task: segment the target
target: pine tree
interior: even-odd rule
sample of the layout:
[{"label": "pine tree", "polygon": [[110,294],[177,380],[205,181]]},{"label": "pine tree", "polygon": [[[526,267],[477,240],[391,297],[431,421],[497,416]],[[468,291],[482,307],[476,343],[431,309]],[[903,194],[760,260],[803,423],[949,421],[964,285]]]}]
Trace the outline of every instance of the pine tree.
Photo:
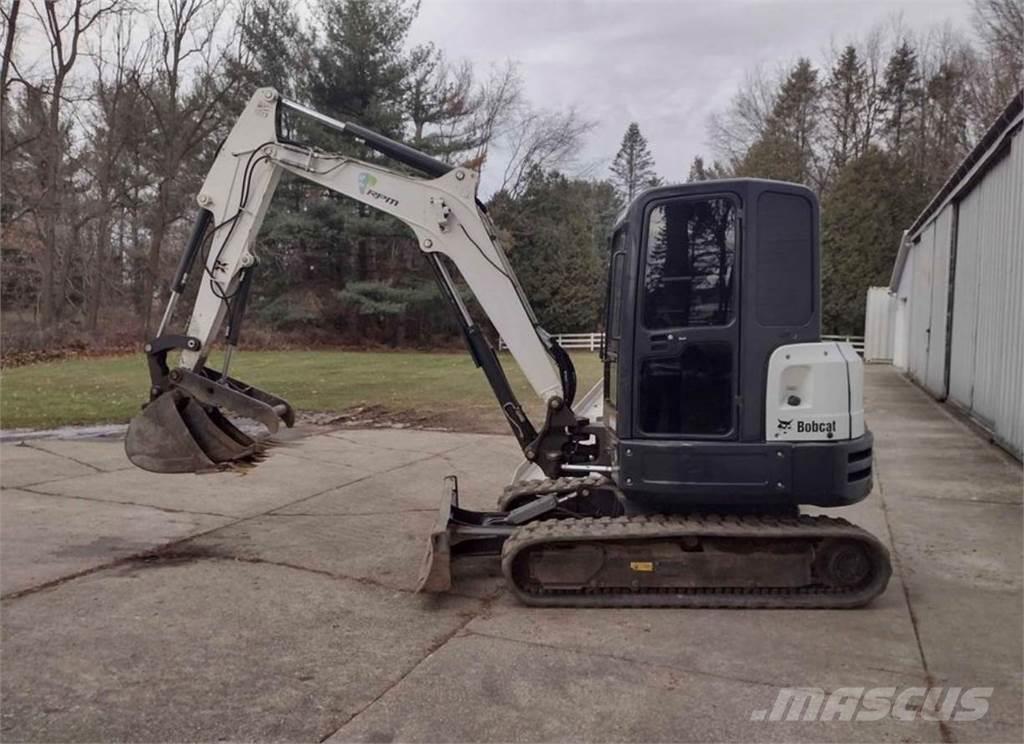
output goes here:
[{"label": "pine tree", "polygon": [[613,181],[627,202],[631,201],[641,190],[655,186],[660,183],[654,168],[654,160],[649,150],[647,140],[641,133],[637,122],[631,122],[627,129],[618,152],[610,168],[613,175]]},{"label": "pine tree", "polygon": [[969,148],[968,125],[969,121],[968,102],[964,94],[967,72],[959,60],[944,61],[925,84],[927,120],[924,129],[924,153],[922,170],[929,190],[938,189]]},{"label": "pine tree", "polygon": [[886,115],[883,131],[885,141],[891,151],[896,154],[903,154],[909,133],[913,131],[920,113],[921,77],[918,68],[916,52],[907,40],[903,40],[893,52],[886,66],[884,87],[882,94]]},{"label": "pine tree", "polygon": [[743,159],[736,166],[736,175],[770,178],[800,183],[811,183],[815,177],[813,145],[817,134],[821,92],[817,79],[818,72],[807,59],[801,58],[789,73],[779,89],[761,136],[752,145]]},{"label": "pine tree", "polygon": [[542,326],[552,332],[590,332],[600,321],[603,279],[607,265],[607,250],[612,226],[621,205],[610,183],[568,178],[556,172],[534,168],[522,193],[514,197],[507,192],[500,192],[491,199],[488,208],[495,222],[502,230],[502,241],[520,281]]},{"label": "pine tree", "polygon": [[252,88],[268,86],[275,88],[284,95],[301,100],[305,99],[308,85],[309,57],[312,39],[304,30],[290,0],[249,0],[241,9],[237,24],[241,45],[248,55],[231,60],[237,69],[236,73]]},{"label": "pine tree", "polygon": [[824,110],[829,128],[831,165],[838,170],[844,166],[849,159],[859,155],[860,138],[859,127],[865,106],[866,75],[863,64],[859,58],[855,47],[849,44],[843,51],[831,73],[830,78],[824,89]]},{"label": "pine tree", "polygon": [[696,155],[691,163],[687,178],[687,182],[697,182],[721,179],[728,177],[727,169],[717,160],[708,166],[701,155]]},{"label": "pine tree", "polygon": [[313,50],[314,69],[311,75],[311,97],[314,107],[327,114],[343,119],[356,119],[360,123],[383,133],[400,137],[402,126],[401,104],[404,96],[408,64],[404,49],[409,28],[419,8],[402,0],[320,0],[318,24],[323,34]]},{"label": "pine tree", "polygon": [[824,333],[862,334],[867,287],[887,284],[898,246],[898,235],[923,208],[923,200],[912,187],[910,175],[903,160],[871,145],[864,154],[848,163],[822,200],[822,320]]},{"label": "pine tree", "polygon": [[[259,240],[271,248],[265,252],[275,264],[274,278],[260,284],[267,289],[253,299],[257,314],[265,302],[270,322],[294,323],[292,311],[283,312],[277,298],[289,291],[300,277],[304,287],[317,298],[309,304],[340,333],[400,341],[413,306],[355,301],[379,282],[392,294],[416,287],[428,277],[411,232],[395,219],[301,181],[285,180],[263,226]],[[353,120],[370,128],[398,138],[403,136],[405,99],[409,67],[406,39],[417,5],[404,0],[318,0],[316,29],[306,31],[294,16],[282,16],[281,25],[273,25],[274,15],[288,6],[283,0],[260,0],[251,7],[250,28],[243,28],[245,44],[256,48],[252,64],[265,79],[279,85],[293,84],[315,109],[344,120]],[[285,127],[296,126],[295,139],[370,161],[381,157],[362,144],[311,122],[294,123],[286,117]],[[283,75],[282,54],[307,64],[293,83]],[[260,35],[270,28],[275,32],[269,51],[260,51]],[[354,285],[351,294],[338,293],[336,288]]]}]

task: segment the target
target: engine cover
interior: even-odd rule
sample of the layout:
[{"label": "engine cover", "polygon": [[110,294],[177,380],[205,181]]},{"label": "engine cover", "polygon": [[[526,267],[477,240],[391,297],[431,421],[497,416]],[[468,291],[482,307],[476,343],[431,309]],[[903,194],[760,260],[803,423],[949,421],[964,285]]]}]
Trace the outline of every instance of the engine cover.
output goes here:
[{"label": "engine cover", "polygon": [[842,342],[819,342],[787,345],[777,348],[770,357],[766,385],[765,433],[767,441],[827,441],[856,439],[864,434],[863,391],[863,363],[850,344]]}]

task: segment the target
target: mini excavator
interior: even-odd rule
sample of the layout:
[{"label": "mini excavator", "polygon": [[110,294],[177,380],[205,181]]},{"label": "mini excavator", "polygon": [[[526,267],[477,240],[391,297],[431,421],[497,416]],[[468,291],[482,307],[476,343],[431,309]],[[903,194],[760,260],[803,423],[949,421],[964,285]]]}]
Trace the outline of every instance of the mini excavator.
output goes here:
[{"label": "mini excavator", "polygon": [[[799,185],[758,179],[729,179],[654,188],[639,194],[620,214],[611,237],[600,414],[588,417],[575,412],[576,377],[570,355],[539,325],[477,195],[477,172],[448,164],[356,124],[327,117],[266,88],[254,94],[220,149],[198,196],[199,214],[181,258],[157,335],[145,347],[151,382],[148,402],[130,424],[125,449],[134,465],[157,473],[206,472],[253,466],[268,454],[268,436],[294,423],[295,413],[286,400],[228,376],[257,262],[254,242],[281,174],[288,173],[393,216],[409,226],[457,319],[474,362],[481,368],[536,478],[510,484],[491,513],[462,508],[455,478],[446,479],[437,527],[430,533],[419,589],[443,592],[451,587],[451,562],[465,555],[498,555],[508,586],[523,603],[540,606],[845,608],[865,605],[883,591],[892,572],[888,552],[873,535],[841,518],[801,513],[801,507],[840,507],[864,500],[872,487],[872,439],[863,415],[863,364],[849,344],[820,340],[819,207],[813,192]],[[545,407],[539,428],[525,413],[503,371],[497,354],[457,291],[447,262],[457,269]],[[311,122],[357,140],[401,169],[313,148],[284,135],[297,129],[282,122]],[[170,332],[172,316],[200,257],[199,289],[185,333]],[[206,366],[220,327],[225,330],[222,368]],[[255,434],[231,420],[248,419],[267,431]]]}]

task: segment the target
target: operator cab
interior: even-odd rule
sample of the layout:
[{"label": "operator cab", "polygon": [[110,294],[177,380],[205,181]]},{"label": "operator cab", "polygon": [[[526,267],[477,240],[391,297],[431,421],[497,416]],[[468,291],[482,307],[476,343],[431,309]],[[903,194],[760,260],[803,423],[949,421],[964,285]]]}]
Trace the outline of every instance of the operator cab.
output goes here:
[{"label": "operator cab", "polygon": [[[820,342],[819,249],[818,201],[812,191],[800,185],[756,179],[729,179],[656,188],[642,193],[627,208],[613,230],[606,315],[604,415],[620,487],[633,499],[663,502],[667,499],[719,507],[724,503],[840,505],[861,499],[870,489],[870,476],[850,489],[846,479],[847,445],[852,441],[870,457],[870,437],[849,427],[844,441],[789,442],[766,415],[766,407],[800,398],[767,387],[773,354],[779,347]],[[847,373],[846,369],[826,369],[815,361],[809,374]],[[829,452],[827,469],[810,464],[824,452]],[[843,352],[836,350],[831,359],[843,364]],[[794,388],[785,370],[782,376],[791,393]],[[793,409],[807,409],[808,401],[801,400]]]}]

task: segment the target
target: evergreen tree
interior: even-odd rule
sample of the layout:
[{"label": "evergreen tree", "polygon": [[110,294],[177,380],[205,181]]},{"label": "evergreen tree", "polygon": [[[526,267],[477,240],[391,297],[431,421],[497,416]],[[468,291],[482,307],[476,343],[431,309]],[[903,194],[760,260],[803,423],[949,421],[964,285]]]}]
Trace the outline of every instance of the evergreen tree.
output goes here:
[{"label": "evergreen tree", "polygon": [[502,241],[527,296],[542,326],[554,333],[591,331],[599,324],[611,228],[622,203],[611,183],[571,179],[556,172],[544,172],[536,168],[530,174],[522,194],[514,198],[506,192],[498,192],[488,205],[490,213],[502,230]]},{"label": "evergreen tree", "polygon": [[649,150],[646,138],[641,133],[637,122],[631,122],[626,130],[620,148],[611,165],[614,183],[628,203],[642,190],[658,185],[660,181],[654,169],[654,160]]},{"label": "evergreen tree", "polygon": [[[412,233],[400,222],[367,207],[300,180],[284,178],[259,237],[269,249],[262,252],[272,264],[252,301],[256,312],[267,321],[295,326],[312,311],[345,338],[404,339],[405,313],[413,305],[355,301],[354,297],[392,297],[405,290],[418,290],[431,281]],[[416,8],[400,0],[319,0],[318,34],[306,33],[293,15],[285,13],[280,24],[272,23],[273,15],[286,9],[280,0],[259,0],[249,15],[249,29],[243,28],[243,40],[254,49],[251,60],[259,78],[305,92],[314,109],[343,120],[349,120],[401,139],[409,62],[405,49],[407,32]],[[376,153],[348,137],[304,121],[297,132],[288,132],[298,140],[370,161],[382,159]],[[305,67],[292,81],[288,78],[280,56],[302,60]],[[270,52],[262,51],[262,33],[270,33]],[[304,292],[291,292],[299,282]],[[356,288],[345,294],[350,283]]]},{"label": "evergreen tree", "polygon": [[949,60],[943,62],[925,84],[926,112],[922,153],[922,170],[927,188],[930,192],[938,189],[969,149],[969,104],[964,94],[966,72],[960,60]]},{"label": "evergreen tree", "polygon": [[363,125],[392,136],[400,137],[402,133],[402,104],[408,67],[404,47],[410,26],[416,15],[418,5],[410,5],[404,0],[319,0],[318,28],[322,28],[324,37],[314,47],[311,91],[312,103],[317,110],[340,119],[356,119]]},{"label": "evergreen tree", "polygon": [[899,154],[903,153],[907,143],[908,135],[914,131],[920,112],[921,79],[918,67],[916,51],[905,38],[893,52],[886,66],[884,87],[882,94],[886,117],[883,128],[884,139],[890,151]]},{"label": "evergreen tree", "polygon": [[702,155],[696,155],[691,163],[687,178],[687,182],[697,182],[720,179],[728,177],[727,169],[718,161],[714,161],[710,166],[706,165]]},{"label": "evergreen tree", "polygon": [[871,145],[862,156],[848,163],[822,201],[822,290],[823,332],[856,335],[863,333],[866,292],[868,287],[887,284],[898,247],[898,236],[913,220],[923,206],[924,197],[919,197],[911,182],[912,177],[902,159]]},{"label": "evergreen tree", "polygon": [[769,178],[800,183],[812,183],[816,181],[814,147],[820,109],[820,89],[817,79],[818,72],[806,58],[801,58],[791,70],[783,82],[775,99],[761,135],[752,145],[736,169],[738,175]]},{"label": "evergreen tree", "polygon": [[271,86],[290,98],[305,99],[308,86],[309,56],[313,41],[304,30],[290,0],[249,0],[241,9],[237,25],[244,54],[240,57],[231,60],[237,74],[252,88]]},{"label": "evergreen tree", "polygon": [[829,131],[831,166],[837,170],[842,168],[850,158],[858,155],[861,142],[859,128],[865,107],[866,76],[863,63],[859,59],[855,46],[848,45],[841,54],[824,88],[823,107]]}]

